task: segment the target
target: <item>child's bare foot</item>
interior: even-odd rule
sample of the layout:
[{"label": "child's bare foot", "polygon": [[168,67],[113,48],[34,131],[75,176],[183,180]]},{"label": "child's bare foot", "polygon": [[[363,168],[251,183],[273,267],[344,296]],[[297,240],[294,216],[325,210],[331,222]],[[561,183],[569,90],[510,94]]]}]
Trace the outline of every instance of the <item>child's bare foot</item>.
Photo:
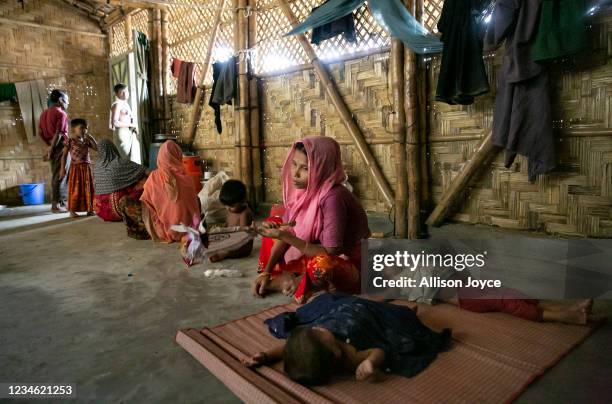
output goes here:
[{"label": "child's bare foot", "polygon": [[588,319],[588,315],[585,309],[581,309],[579,310],[571,310],[563,311],[559,312],[559,321],[564,323],[571,324],[585,325]]},{"label": "child's bare foot", "polygon": [[213,263],[221,261],[227,257],[227,253],[221,252],[219,253],[217,253],[210,256],[209,259],[210,262]]},{"label": "child's bare foot", "polygon": [[73,218],[77,218],[80,216],[75,212],[71,211],[70,213],[70,217]]},{"label": "child's bare foot", "polygon": [[66,210],[62,208],[57,206],[53,206],[51,209],[51,212],[55,214],[64,213],[66,213]]},{"label": "child's bare foot", "polygon": [[580,310],[585,309],[587,313],[592,313],[593,299],[591,298],[587,299],[585,299],[578,301],[572,305],[571,309],[576,310]]},{"label": "child's bare foot", "polygon": [[94,216],[95,214],[96,213],[89,211],[91,212],[87,212],[87,216]]},{"label": "child's bare foot", "polygon": [[374,374],[376,368],[370,359],[364,359],[359,365],[356,370],[356,380],[363,381],[371,378]]}]

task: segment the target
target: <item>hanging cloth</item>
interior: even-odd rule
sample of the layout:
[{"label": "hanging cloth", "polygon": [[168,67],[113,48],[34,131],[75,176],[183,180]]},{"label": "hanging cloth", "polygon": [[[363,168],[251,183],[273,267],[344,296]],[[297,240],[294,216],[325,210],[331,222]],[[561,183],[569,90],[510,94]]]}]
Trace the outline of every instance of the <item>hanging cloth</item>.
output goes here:
[{"label": "hanging cloth", "polygon": [[4,83],[0,84],[0,102],[16,100],[17,96],[16,88],[14,83]]},{"label": "hanging cloth", "polygon": [[588,43],[585,21],[586,8],[584,0],[545,0],[542,2],[538,32],[531,50],[531,56],[534,61],[540,61],[557,58],[577,53],[585,49]]},{"label": "hanging cloth", "polygon": [[445,0],[443,7],[441,17],[437,25],[442,35],[441,39],[444,45],[441,64],[436,93],[436,100],[444,102],[451,105],[456,104],[468,105],[474,103],[474,97],[489,91],[489,85],[483,60],[483,41],[481,35],[481,29],[479,17],[488,4],[490,0]]},{"label": "hanging cloth", "polygon": [[[353,14],[352,12],[330,23],[317,27],[313,29],[311,43],[319,45],[322,41],[330,39],[339,35],[343,35],[347,42],[351,43],[355,43],[357,39],[356,36],[355,24]],[[314,12],[319,7],[315,7],[312,11]]]},{"label": "hanging cloth", "polygon": [[552,170],[556,165],[549,79],[546,69],[531,59],[531,45],[537,31],[541,0],[524,0],[520,3],[513,0],[498,0],[495,7],[492,24],[487,32],[487,45],[493,48],[505,43],[505,52],[502,65],[498,77],[498,88],[495,104],[492,133],[492,144],[506,148],[505,165],[509,169],[518,153],[528,158],[528,179],[532,182],[540,175]]},{"label": "hanging cloth", "polygon": [[[409,12],[400,0],[379,0],[367,2],[373,16],[380,26],[386,27],[393,37],[398,38],[416,53],[421,54],[437,53],[442,51],[442,44],[438,38],[427,31]],[[293,35],[313,29],[332,22],[351,13],[365,2],[365,0],[330,0],[312,12],[306,20],[292,29],[285,35]]]},{"label": "hanging cloth", "polygon": [[42,78],[38,80],[14,83],[16,90],[27,139],[29,143],[33,143],[36,137],[39,124],[40,114],[46,109],[48,92]]},{"label": "hanging cloth", "polygon": [[182,60],[177,58],[173,58],[172,60],[170,69],[173,77],[178,79],[179,77],[180,72],[181,68],[181,64],[184,62]]},{"label": "hanging cloth", "polygon": [[220,106],[226,104],[231,105],[233,100],[237,95],[237,68],[236,70],[237,60],[235,56],[226,61],[213,63],[213,83],[209,105],[213,108],[215,115],[215,123],[218,133],[222,134],[222,125],[220,111]]},{"label": "hanging cloth", "polygon": [[183,61],[180,66],[180,71],[178,80],[177,85],[177,94],[176,101],[180,103],[185,103],[189,104],[193,103],[195,95],[196,84],[195,83],[195,64],[192,62],[187,62]]}]

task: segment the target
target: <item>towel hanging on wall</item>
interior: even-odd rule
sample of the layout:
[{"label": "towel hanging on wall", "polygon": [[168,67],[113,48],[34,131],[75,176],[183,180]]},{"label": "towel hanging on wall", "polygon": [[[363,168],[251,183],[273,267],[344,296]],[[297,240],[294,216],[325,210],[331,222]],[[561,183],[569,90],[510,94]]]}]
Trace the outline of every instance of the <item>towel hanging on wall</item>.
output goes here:
[{"label": "towel hanging on wall", "polygon": [[36,139],[39,120],[40,116],[47,106],[47,99],[48,93],[44,82],[42,79],[15,83],[16,90],[22,117],[27,139],[29,143],[33,143]]}]

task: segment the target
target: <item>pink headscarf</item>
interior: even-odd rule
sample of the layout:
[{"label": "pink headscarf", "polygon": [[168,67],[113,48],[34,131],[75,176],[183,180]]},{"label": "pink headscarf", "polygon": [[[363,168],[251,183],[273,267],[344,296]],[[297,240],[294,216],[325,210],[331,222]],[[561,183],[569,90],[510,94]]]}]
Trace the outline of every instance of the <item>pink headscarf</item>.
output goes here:
[{"label": "pink headscarf", "polygon": [[[320,203],[323,198],[335,185],[340,184],[347,178],[343,168],[339,144],[332,138],[321,136],[310,136],[294,143],[286,158],[282,171],[283,198],[289,221],[295,220],[296,224],[293,230],[296,236],[309,242],[318,240],[323,229],[323,221]],[[297,189],[293,184],[291,172],[292,163],[297,143],[303,143],[308,159],[308,169],[309,175],[307,189]],[[303,253],[294,247],[290,247],[285,254],[285,263],[302,257]]]},{"label": "pink headscarf", "polygon": [[180,148],[174,141],[167,141],[161,146],[157,159],[158,169],[152,172],[146,181],[141,199],[146,204],[153,216],[157,236],[164,241],[180,241],[181,235],[172,231],[169,227],[180,224],[193,225],[194,218],[199,219],[200,210],[196,192],[192,179],[185,173],[182,162],[182,153]]}]

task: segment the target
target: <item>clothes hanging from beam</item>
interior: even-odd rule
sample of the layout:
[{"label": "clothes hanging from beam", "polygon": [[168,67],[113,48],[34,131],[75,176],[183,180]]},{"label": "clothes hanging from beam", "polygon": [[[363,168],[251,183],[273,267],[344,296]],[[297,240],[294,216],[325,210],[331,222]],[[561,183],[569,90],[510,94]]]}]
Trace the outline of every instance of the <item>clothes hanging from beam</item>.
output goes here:
[{"label": "clothes hanging from beam", "polygon": [[182,61],[180,65],[180,70],[177,85],[177,96],[176,101],[180,103],[187,103],[192,104],[194,99],[196,90],[195,75],[195,63],[191,62]]},{"label": "clothes hanging from beam", "polygon": [[583,50],[587,47],[588,41],[585,21],[586,7],[584,0],[543,0],[540,15],[538,32],[533,44],[531,52],[532,59],[537,62],[561,57],[577,53]]},{"label": "clothes hanging from beam", "polygon": [[[355,43],[357,39],[356,37],[355,22],[352,12],[344,16],[327,24],[317,27],[313,29],[311,43],[318,45],[323,41],[333,38],[339,35],[343,35],[346,41],[350,43]],[[319,7],[315,7],[312,11],[314,12]]]},{"label": "clothes hanging from beam", "polygon": [[17,99],[17,95],[16,88],[14,83],[3,83],[1,84],[0,85],[0,102],[8,101],[12,101]]},{"label": "clothes hanging from beam", "polygon": [[182,60],[177,58],[173,58],[171,64],[170,68],[172,76],[173,77],[178,79],[179,77],[182,62],[184,62]]},{"label": "clothes hanging from beam", "polygon": [[[393,37],[400,39],[415,53],[422,54],[438,53],[442,51],[442,44],[439,39],[422,26],[410,13],[400,0],[376,0],[367,3],[375,20],[389,31]],[[311,13],[306,20],[289,31],[286,35],[293,35],[305,32],[332,22],[350,14],[365,2],[365,0],[330,0]]]},{"label": "clothes hanging from beam", "polygon": [[436,100],[451,104],[458,104],[466,105],[474,103],[474,97],[489,92],[489,85],[483,58],[483,46],[481,18],[483,12],[489,4],[491,0],[445,0],[441,16],[437,26],[442,35],[441,39],[444,45],[442,56],[440,72],[437,85]]},{"label": "clothes hanging from beam", "polygon": [[237,76],[238,72],[236,67],[238,61],[236,57],[233,57],[224,62],[217,62],[213,63],[213,83],[209,105],[213,108],[215,115],[215,123],[218,133],[221,134],[222,130],[221,111],[220,106],[226,104],[231,105],[233,99],[237,97]]},{"label": "clothes hanging from beam", "polygon": [[15,86],[27,139],[29,143],[33,143],[37,135],[39,124],[39,120],[42,113],[46,108],[48,92],[43,79],[38,80],[28,81],[15,83]]},{"label": "clothes hanging from beam", "polygon": [[529,181],[534,181],[537,176],[553,170],[556,165],[552,119],[552,110],[549,92],[549,79],[547,70],[542,66],[534,62],[531,56],[533,40],[537,32],[541,0],[497,0],[493,14],[492,24],[487,32],[486,43],[489,49],[496,48],[505,42],[505,52],[498,78],[498,88],[493,119],[492,140],[494,145],[504,147],[506,151],[505,165],[508,169],[514,161],[517,154],[525,155],[529,161],[528,172]]}]

